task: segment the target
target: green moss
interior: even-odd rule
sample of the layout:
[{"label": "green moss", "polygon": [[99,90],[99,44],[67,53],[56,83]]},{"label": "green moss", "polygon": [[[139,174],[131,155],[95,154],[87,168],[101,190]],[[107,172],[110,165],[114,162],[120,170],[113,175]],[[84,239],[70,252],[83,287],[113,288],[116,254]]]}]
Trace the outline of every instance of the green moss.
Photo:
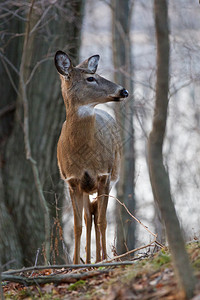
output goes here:
[{"label": "green moss", "polygon": [[200,257],[196,258],[198,259],[194,259],[196,260],[192,263],[193,267],[199,270],[200,266]]},{"label": "green moss", "polygon": [[152,261],[154,266],[156,267],[160,267],[171,262],[171,258],[169,254],[164,250],[162,249],[158,254]]},{"label": "green moss", "polygon": [[98,270],[104,270],[106,268],[104,267],[99,267]]},{"label": "green moss", "polygon": [[34,300],[33,295],[31,291],[27,289],[22,289],[24,290],[21,290],[18,292],[17,293],[12,291],[11,292],[9,291],[4,294],[5,299],[12,299],[16,300],[18,299],[33,298]]},{"label": "green moss", "polygon": [[78,289],[79,288],[84,286],[86,281],[82,280],[80,280],[72,284],[68,287],[68,291],[73,291]]},{"label": "green moss", "polygon": [[195,249],[200,248],[200,241],[193,241],[191,242],[190,242],[186,244],[186,248],[187,250],[191,250]]}]

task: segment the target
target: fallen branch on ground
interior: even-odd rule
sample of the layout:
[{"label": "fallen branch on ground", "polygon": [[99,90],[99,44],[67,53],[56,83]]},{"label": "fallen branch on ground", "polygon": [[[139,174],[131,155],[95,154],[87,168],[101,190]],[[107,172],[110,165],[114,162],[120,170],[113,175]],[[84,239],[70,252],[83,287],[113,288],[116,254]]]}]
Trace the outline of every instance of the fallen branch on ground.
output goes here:
[{"label": "fallen branch on ground", "polygon": [[30,267],[14,270],[2,272],[3,275],[8,275],[19,273],[24,273],[30,271],[34,271],[48,269],[72,269],[91,268],[107,267],[116,266],[127,265],[131,265],[135,262],[133,261],[125,261],[121,262],[109,262],[90,264],[80,264],[74,265],[75,264],[66,265],[56,265],[40,266],[36,266]]},{"label": "fallen branch on ground", "polygon": [[63,283],[73,283],[79,280],[83,280],[96,276],[107,273],[110,271],[108,270],[99,270],[97,271],[91,271],[78,274],[67,274],[59,275],[47,276],[29,277],[19,276],[7,274],[2,274],[1,276],[1,280],[3,281],[7,281],[14,282],[29,286],[32,285],[45,284],[50,283],[54,283],[58,284]]},{"label": "fallen branch on ground", "polygon": [[37,266],[8,271],[2,272],[1,275],[1,281],[5,281],[14,282],[29,286],[34,285],[52,283],[58,284],[63,283],[73,283],[79,280],[84,280],[96,276],[103,274],[109,273],[110,271],[109,269],[99,270],[94,270],[86,272],[73,274],[75,273],[61,274],[56,274],[52,273],[51,275],[37,276],[31,277],[33,276],[27,277],[13,274],[20,273],[24,273],[26,272],[53,269],[64,271],[69,268],[70,270],[75,269],[108,267],[112,267],[130,265],[134,264],[134,260],[139,260],[136,258],[131,261],[116,262],[112,262],[112,260],[118,259],[123,257],[129,254],[140,250],[148,247],[155,243],[155,240],[150,243],[144,246],[134,249],[123,254],[115,257],[109,261],[98,263],[92,264],[70,265],[63,265],[41,266]]}]

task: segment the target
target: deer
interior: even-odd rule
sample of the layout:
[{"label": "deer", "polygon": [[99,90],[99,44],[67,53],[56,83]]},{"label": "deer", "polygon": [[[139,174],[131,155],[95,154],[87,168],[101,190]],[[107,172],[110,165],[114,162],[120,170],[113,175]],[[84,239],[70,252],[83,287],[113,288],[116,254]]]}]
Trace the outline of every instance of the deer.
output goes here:
[{"label": "deer", "polygon": [[[73,66],[72,62],[68,54],[60,50],[55,53],[55,65],[60,76],[61,82],[61,89],[66,111],[66,119],[63,124],[57,147],[57,157],[58,165],[62,179],[67,183],[72,204],[74,217],[74,232],[75,242],[73,264],[80,264],[80,248],[82,229],[82,218],[84,209],[84,218],[86,226],[86,263],[91,263],[91,229],[94,218],[96,242],[96,262],[99,262],[107,258],[106,242],[106,230],[107,224],[106,215],[109,193],[112,186],[118,179],[120,166],[121,150],[120,132],[116,122],[110,114],[103,110],[95,107],[97,104],[101,104],[109,102],[119,102],[124,98],[128,98],[128,91],[124,88],[102,77],[96,73],[100,56],[94,55],[85,60],[77,66]],[[94,201],[90,201],[89,195],[97,193],[97,197]]]}]

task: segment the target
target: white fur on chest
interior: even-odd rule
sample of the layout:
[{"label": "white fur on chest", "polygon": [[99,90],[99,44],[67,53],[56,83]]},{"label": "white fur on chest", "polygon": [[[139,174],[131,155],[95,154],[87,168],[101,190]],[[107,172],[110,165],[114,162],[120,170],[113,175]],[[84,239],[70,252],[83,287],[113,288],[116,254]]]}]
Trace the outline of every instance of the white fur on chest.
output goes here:
[{"label": "white fur on chest", "polygon": [[88,105],[83,105],[78,108],[78,116],[81,118],[87,117],[94,116],[94,104],[90,105],[92,104],[86,104]]}]

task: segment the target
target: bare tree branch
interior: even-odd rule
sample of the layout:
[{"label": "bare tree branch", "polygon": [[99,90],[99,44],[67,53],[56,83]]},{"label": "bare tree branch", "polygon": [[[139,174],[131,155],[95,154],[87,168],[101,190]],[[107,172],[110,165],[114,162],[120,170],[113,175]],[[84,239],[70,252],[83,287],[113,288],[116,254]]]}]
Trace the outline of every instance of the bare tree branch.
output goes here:
[{"label": "bare tree branch", "polygon": [[[123,203],[117,198],[111,195],[108,196],[114,199],[122,206],[123,206],[129,215],[142,226],[146,229],[144,230],[146,230],[156,238],[157,236],[157,234],[155,234],[149,230],[147,226],[146,226],[131,213],[128,209],[124,203]],[[96,197],[97,198],[104,196],[106,195],[104,194],[101,195]],[[163,245],[162,246],[163,248]]]},{"label": "bare tree branch", "polygon": [[5,69],[10,81],[12,86],[13,86],[13,88],[18,96],[20,95],[18,89],[15,84],[13,80],[9,70],[4,60],[0,59],[2,60],[2,64],[3,64]]},{"label": "bare tree branch", "polygon": [[[1,8],[3,10],[7,12],[9,14],[7,15],[12,15],[16,17],[21,20],[26,22],[27,20],[28,19],[24,18],[18,14],[17,13],[16,11],[18,10],[15,11],[7,9],[6,7],[2,5]],[[4,18],[5,16],[6,15],[1,15],[1,17],[0,18]]]},{"label": "bare tree branch", "polygon": [[26,34],[22,33],[13,33],[15,34],[8,32],[10,33],[6,32],[3,34],[6,36],[10,36],[10,37],[6,43],[4,43],[4,46],[3,44],[1,49],[6,49],[4,48],[8,47],[9,43],[14,39],[20,37],[22,37]]},{"label": "bare tree branch", "polygon": [[13,103],[11,104],[10,104],[6,106],[1,109],[0,110],[0,119],[2,117],[9,112],[13,111],[14,109],[15,111],[16,105],[17,104]]},{"label": "bare tree branch", "polygon": [[40,65],[44,62],[49,61],[47,60],[53,59],[53,56],[49,56],[37,62],[32,71],[31,72],[31,73],[27,81],[26,80],[26,85],[28,85],[32,79],[36,71]]},{"label": "bare tree branch", "polygon": [[3,62],[4,60],[15,72],[19,77],[20,73],[19,75],[19,70],[17,70],[17,69],[12,63],[9,59],[0,52],[0,56]]},{"label": "bare tree branch", "polygon": [[37,23],[35,25],[31,30],[29,34],[31,36],[38,28],[40,24],[45,17],[48,12],[51,8],[51,4],[50,7],[49,5],[45,11],[44,11],[42,15],[39,19]]},{"label": "bare tree branch", "polygon": [[149,247],[155,243],[157,243],[156,238],[152,241],[152,242],[148,244],[134,249],[126,252],[127,253],[124,253],[118,256],[113,257],[110,261],[109,259],[108,262],[110,262],[117,259],[120,259],[126,256],[138,251]]}]

